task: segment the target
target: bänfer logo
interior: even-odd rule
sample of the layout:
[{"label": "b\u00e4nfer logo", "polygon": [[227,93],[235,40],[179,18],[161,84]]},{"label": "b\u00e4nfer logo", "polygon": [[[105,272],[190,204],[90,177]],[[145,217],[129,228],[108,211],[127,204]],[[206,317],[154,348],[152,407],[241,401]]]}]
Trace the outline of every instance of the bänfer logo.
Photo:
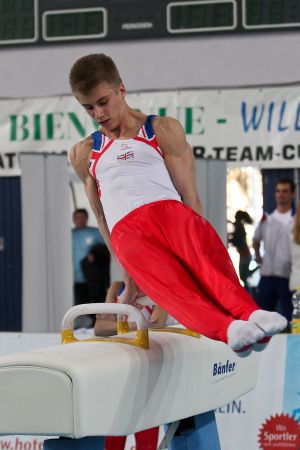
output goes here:
[{"label": "b\u00e4nfer logo", "polygon": [[213,376],[222,375],[235,372],[236,364],[235,362],[231,362],[228,360],[227,359],[226,363],[221,363],[221,362],[213,364]]}]

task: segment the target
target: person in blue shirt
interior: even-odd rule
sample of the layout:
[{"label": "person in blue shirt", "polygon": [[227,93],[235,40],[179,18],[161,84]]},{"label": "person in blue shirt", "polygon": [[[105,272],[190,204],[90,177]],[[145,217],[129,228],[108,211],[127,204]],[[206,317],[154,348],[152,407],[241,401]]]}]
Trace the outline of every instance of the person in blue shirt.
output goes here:
[{"label": "person in blue shirt", "polygon": [[[93,301],[99,301],[102,299],[96,299],[90,298],[88,281],[82,269],[82,262],[85,258],[90,263],[94,263],[93,248],[99,244],[105,246],[104,240],[99,232],[98,228],[94,227],[88,226],[88,213],[86,209],[81,208],[75,210],[73,213],[73,221],[75,226],[72,230],[72,242],[73,264],[74,301],[75,305],[86,303]],[[99,273],[99,280],[100,278],[100,271]]]}]

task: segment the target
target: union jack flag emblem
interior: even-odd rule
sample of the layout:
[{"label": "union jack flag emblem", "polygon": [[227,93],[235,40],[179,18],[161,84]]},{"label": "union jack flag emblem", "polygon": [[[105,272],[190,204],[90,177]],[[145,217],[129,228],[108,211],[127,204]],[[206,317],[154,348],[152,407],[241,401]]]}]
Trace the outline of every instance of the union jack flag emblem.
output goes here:
[{"label": "union jack flag emblem", "polygon": [[130,152],[126,152],[119,155],[117,155],[117,160],[123,160],[134,159],[134,152],[132,151],[128,151]]}]

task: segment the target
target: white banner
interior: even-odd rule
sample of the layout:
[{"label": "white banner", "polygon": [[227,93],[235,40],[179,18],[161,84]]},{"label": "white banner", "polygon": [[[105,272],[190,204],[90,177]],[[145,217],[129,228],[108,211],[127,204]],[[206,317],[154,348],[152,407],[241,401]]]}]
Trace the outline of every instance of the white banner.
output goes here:
[{"label": "white banner", "polygon": [[[227,160],[228,164],[240,166],[255,165],[262,167],[300,167],[300,86],[290,87],[237,89],[219,90],[198,90],[133,93],[127,95],[128,105],[147,114],[169,115],[176,118],[181,122],[196,157]],[[15,100],[0,100],[0,175],[19,175],[18,152],[57,152],[68,151],[73,144],[95,130],[97,126],[72,96]]]},{"label": "white banner", "polygon": [[216,409],[216,415],[222,450],[300,450],[300,394],[299,390],[300,376],[300,335],[279,335],[273,337],[268,347],[261,355],[257,384],[254,390],[222,408]]}]

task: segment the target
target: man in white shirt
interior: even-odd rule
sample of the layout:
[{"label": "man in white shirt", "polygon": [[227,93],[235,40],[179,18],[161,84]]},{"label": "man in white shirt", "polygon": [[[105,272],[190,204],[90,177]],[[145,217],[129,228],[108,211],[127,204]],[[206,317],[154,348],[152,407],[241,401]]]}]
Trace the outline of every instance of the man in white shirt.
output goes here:
[{"label": "man in white shirt", "polygon": [[[256,260],[261,266],[261,279],[258,287],[257,302],[262,309],[273,311],[278,307],[281,314],[285,316],[287,320],[291,320],[292,311],[291,294],[288,286],[291,269],[290,236],[293,223],[293,218],[294,212],[292,208],[292,204],[295,194],[295,184],[293,180],[287,179],[281,179],[276,184],[275,196],[276,202],[276,209],[270,214],[264,213],[262,218],[258,226],[255,231],[253,245],[255,252]],[[264,254],[262,258],[260,251],[260,244],[262,240],[264,244]]]}]

